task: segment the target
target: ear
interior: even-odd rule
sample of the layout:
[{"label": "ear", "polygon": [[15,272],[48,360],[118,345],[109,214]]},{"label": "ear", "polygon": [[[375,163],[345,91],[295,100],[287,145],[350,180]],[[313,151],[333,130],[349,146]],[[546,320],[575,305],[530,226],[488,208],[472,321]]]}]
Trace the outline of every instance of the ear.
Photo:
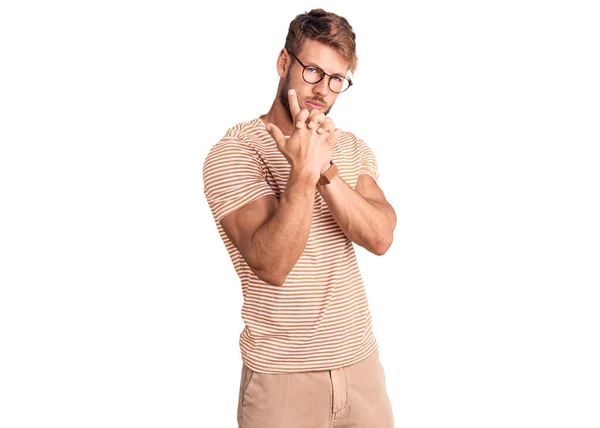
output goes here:
[{"label": "ear", "polygon": [[288,69],[291,63],[291,58],[289,54],[285,48],[283,48],[280,52],[277,61],[277,69],[278,73],[281,78],[285,78],[287,74]]}]

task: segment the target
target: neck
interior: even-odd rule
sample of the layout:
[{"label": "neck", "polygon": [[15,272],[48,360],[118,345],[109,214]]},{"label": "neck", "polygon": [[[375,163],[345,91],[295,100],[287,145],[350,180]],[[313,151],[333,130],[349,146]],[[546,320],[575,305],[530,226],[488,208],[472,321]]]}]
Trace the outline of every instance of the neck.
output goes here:
[{"label": "neck", "polygon": [[292,121],[288,112],[278,99],[275,99],[268,113],[260,117],[265,124],[270,123],[276,125],[282,132],[285,136],[289,136],[293,131],[293,125]]}]

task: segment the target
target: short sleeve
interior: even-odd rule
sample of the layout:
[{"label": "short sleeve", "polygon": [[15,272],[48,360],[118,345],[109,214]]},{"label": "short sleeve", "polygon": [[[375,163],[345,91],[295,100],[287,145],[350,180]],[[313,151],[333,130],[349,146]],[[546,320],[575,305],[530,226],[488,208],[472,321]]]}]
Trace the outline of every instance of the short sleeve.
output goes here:
[{"label": "short sleeve", "polygon": [[238,139],[229,138],[222,140],[211,148],[205,160],[203,168],[204,193],[214,217],[217,222],[234,211],[262,197],[276,194],[266,181],[266,169],[263,162],[257,152],[245,142]]},{"label": "short sleeve", "polygon": [[360,170],[359,174],[365,174],[371,176],[377,183],[379,177],[378,172],[378,168],[376,159],[374,154],[370,147],[363,141],[359,139],[360,151]]}]

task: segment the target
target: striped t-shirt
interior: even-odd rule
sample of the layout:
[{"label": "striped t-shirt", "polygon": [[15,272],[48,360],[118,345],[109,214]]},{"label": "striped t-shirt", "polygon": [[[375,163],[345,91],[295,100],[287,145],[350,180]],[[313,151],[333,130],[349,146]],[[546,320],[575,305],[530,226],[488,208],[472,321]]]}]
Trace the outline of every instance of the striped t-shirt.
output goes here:
[{"label": "striped t-shirt", "polygon": [[[222,228],[220,220],[234,211],[261,197],[274,195],[279,199],[286,188],[290,166],[260,119],[256,118],[230,128],[222,139],[210,149],[203,167],[204,191],[221,237],[240,279],[243,297],[242,318],[246,325],[240,336],[240,345],[243,362],[254,371],[265,373],[283,373],[333,369],[356,363],[370,356],[378,347],[372,331],[371,316],[363,282],[359,270],[353,245],[337,224],[320,193],[316,190],[310,233],[304,251],[282,286],[267,283],[254,274]],[[354,189],[360,174],[367,174],[377,181],[378,175],[376,160],[370,148],[352,133],[344,132],[333,149],[332,159],[338,168],[340,177]]]}]

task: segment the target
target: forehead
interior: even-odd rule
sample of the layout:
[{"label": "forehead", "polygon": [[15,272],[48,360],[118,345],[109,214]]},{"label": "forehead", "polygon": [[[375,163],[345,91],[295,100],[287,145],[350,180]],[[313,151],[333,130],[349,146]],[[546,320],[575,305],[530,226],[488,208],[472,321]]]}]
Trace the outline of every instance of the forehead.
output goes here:
[{"label": "forehead", "polygon": [[331,47],[314,40],[308,39],[304,43],[299,54],[298,55],[303,63],[313,65],[317,65],[325,71],[331,74],[335,74],[346,75],[349,68],[349,62],[337,51]]}]

